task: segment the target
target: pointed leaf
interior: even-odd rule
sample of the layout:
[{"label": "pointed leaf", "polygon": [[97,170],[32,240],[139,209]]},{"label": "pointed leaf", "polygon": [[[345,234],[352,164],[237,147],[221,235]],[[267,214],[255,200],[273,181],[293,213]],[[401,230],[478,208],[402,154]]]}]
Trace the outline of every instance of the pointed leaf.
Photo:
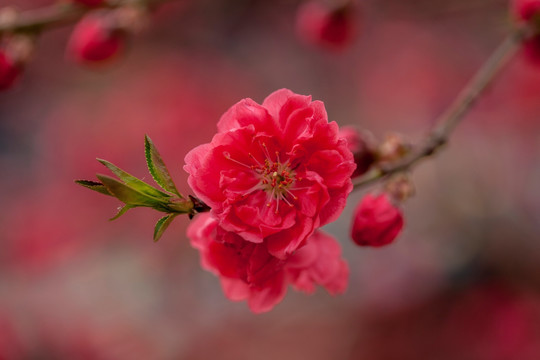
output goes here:
[{"label": "pointed leaf", "polygon": [[127,185],[111,177],[97,173],[98,180],[99,179],[111,194],[123,202],[127,205],[135,206],[160,207],[164,204],[163,200],[153,197]]},{"label": "pointed leaf", "polygon": [[169,214],[164,217],[158,220],[158,221],[155,226],[154,233],[154,242],[157,242],[161,237],[170,224],[178,214]]},{"label": "pointed leaf", "polygon": [[109,219],[109,221],[112,221],[117,219],[124,214],[129,210],[132,208],[136,207],[137,206],[130,205],[126,205],[122,207],[121,207],[115,216]]},{"label": "pointed leaf", "polygon": [[164,197],[168,198],[172,195],[163,192],[147,184],[139,179],[119,168],[113,164],[105,160],[97,158],[97,160],[111,171],[130,187],[133,188],[142,193],[144,193],[154,197],[160,198]]},{"label": "pointed leaf", "polygon": [[149,137],[145,134],[145,154],[148,168],[150,173],[156,182],[158,184],[165,190],[175,194],[182,198],[182,196],[177,189],[164,162],[157,149]]},{"label": "pointed leaf", "polygon": [[102,183],[94,181],[86,180],[75,180],[75,183],[87,188],[109,196],[113,196]]}]

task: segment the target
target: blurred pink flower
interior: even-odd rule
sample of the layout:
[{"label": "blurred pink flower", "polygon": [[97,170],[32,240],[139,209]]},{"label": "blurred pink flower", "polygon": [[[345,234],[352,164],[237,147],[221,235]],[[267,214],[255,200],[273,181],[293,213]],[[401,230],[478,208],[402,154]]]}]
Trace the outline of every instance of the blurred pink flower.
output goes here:
[{"label": "blurred pink flower", "polygon": [[[0,257],[2,265],[32,274],[39,275],[46,270],[64,262],[88,247],[92,243],[88,240],[88,230],[92,225],[91,219],[100,213],[97,201],[85,194],[72,187],[70,183],[41,181],[32,188],[12,199],[6,199],[4,206],[9,209],[0,222],[2,229],[3,251]],[[69,204],[85,203],[87,208],[76,211]]]},{"label": "blurred pink flower", "polygon": [[392,204],[385,193],[375,197],[368,193],[361,201],[354,212],[351,236],[355,243],[362,246],[370,246],[379,247],[389,244],[394,241],[401,231],[404,223],[403,216],[400,210]]},{"label": "blurred pink flower", "polygon": [[368,309],[369,314],[362,313],[362,320],[368,322],[356,329],[358,340],[350,358],[377,360],[395,359],[412,360],[420,359],[463,360],[533,360],[540,359],[540,299],[536,290],[524,285],[522,276],[509,282],[508,273],[501,278],[474,280],[474,275],[470,273],[466,279],[471,283],[462,282],[463,278],[457,283],[445,288],[421,301],[411,303],[393,311]]},{"label": "blurred pink flower", "polygon": [[517,18],[524,21],[530,21],[534,16],[538,16],[540,12],[540,0],[512,0],[511,7],[512,5],[512,10]]},{"label": "blurred pink flower", "polygon": [[316,283],[323,286],[332,294],[342,293],[346,289],[348,276],[348,266],[341,258],[341,251],[338,243],[331,237],[321,232],[315,232],[308,240],[305,246],[298,250],[286,260],[281,260],[269,254],[265,243],[256,244],[243,239],[235,233],[226,231],[218,226],[218,221],[209,214],[201,214],[193,222],[188,229],[188,236],[191,240],[191,244],[200,251],[202,267],[220,277],[221,283],[226,296],[233,301],[247,300],[249,307],[253,312],[258,313],[269,311],[282,300],[286,293],[287,286],[290,282],[296,289],[308,293],[314,293]]},{"label": "blurred pink flower", "polygon": [[68,47],[69,55],[77,61],[83,63],[93,63],[107,60],[118,54],[124,48],[125,36],[123,31],[115,27],[107,13],[96,12],[86,16],[76,25],[71,36]]},{"label": "blurred pink flower", "polygon": [[302,246],[315,229],[337,219],[345,205],[346,199],[352,188],[351,175],[355,168],[352,154],[348,148],[346,141],[338,136],[338,127],[335,122],[329,123],[323,103],[319,101],[312,102],[310,97],[295,94],[289,90],[283,89],[273,93],[260,105],[249,99],[244,99],[232,107],[223,115],[218,124],[218,132],[210,143],[198,146],[186,155],[184,168],[189,174],[188,183],[198,197],[212,208],[211,212],[224,230],[234,232],[246,240],[255,243],[265,243],[271,255],[284,259]]},{"label": "blurred pink flower", "polygon": [[308,1],[300,6],[297,13],[296,28],[301,39],[308,43],[336,50],[342,49],[351,44],[357,34],[358,28],[358,17],[357,8],[352,5],[343,6],[336,8],[331,8],[318,1]]},{"label": "blurred pink flower", "polygon": [[9,88],[12,86],[19,76],[21,71],[20,67],[16,65],[14,61],[3,51],[0,50],[0,90],[4,90]]},{"label": "blurred pink flower", "polygon": [[484,284],[480,284],[459,295],[453,302],[444,326],[441,330],[440,338],[447,343],[447,347],[453,349],[460,349],[462,353],[467,353],[471,359],[484,360],[508,360],[512,359],[529,360],[540,358],[539,333],[539,314],[538,297],[516,286],[512,286],[501,281],[489,281]]}]

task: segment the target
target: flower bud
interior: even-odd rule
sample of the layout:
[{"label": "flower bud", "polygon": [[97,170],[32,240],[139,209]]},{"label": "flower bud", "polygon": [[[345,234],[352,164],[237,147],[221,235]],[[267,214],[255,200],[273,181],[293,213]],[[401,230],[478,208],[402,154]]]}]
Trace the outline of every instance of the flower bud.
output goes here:
[{"label": "flower bud", "polygon": [[117,27],[114,20],[109,13],[92,13],[81,20],[76,26],[71,36],[68,47],[69,54],[78,62],[83,63],[96,63],[110,59],[115,56],[123,50],[125,43],[125,32],[121,29]]},{"label": "flower bud", "polygon": [[385,139],[379,146],[377,150],[377,160],[381,162],[394,162],[401,159],[410,152],[411,148],[410,144],[405,141],[401,135],[395,134],[388,134]]},{"label": "flower bud", "polygon": [[395,199],[400,202],[403,202],[407,200],[411,197],[415,195],[415,188],[413,183],[408,175],[404,173],[400,173],[393,176],[385,183],[384,190],[392,199]]},{"label": "flower bud", "polygon": [[11,87],[15,82],[19,76],[21,72],[21,67],[17,65],[15,61],[3,50],[0,49],[0,90],[5,90]]},{"label": "flower bud", "polygon": [[540,13],[540,0],[513,0],[511,6],[515,17],[520,20],[525,21],[532,21],[533,17],[537,17]]},{"label": "flower bud", "polygon": [[369,246],[380,247],[392,243],[401,231],[404,223],[403,215],[399,209],[391,203],[387,195],[383,194],[376,196],[368,194],[361,201],[355,210],[353,220],[351,235],[354,242],[361,246]]},{"label": "flower bud", "polygon": [[296,24],[297,32],[301,39],[308,43],[336,50],[342,49],[350,45],[356,36],[358,28],[358,9],[350,2],[344,5],[335,8],[331,8],[318,1],[308,1],[300,6],[298,10]]},{"label": "flower bud", "polygon": [[371,134],[361,131],[352,126],[345,126],[340,128],[339,136],[347,140],[349,150],[353,153],[355,162],[357,166],[356,171],[352,174],[352,178],[362,175],[371,167],[375,160],[373,141]]}]

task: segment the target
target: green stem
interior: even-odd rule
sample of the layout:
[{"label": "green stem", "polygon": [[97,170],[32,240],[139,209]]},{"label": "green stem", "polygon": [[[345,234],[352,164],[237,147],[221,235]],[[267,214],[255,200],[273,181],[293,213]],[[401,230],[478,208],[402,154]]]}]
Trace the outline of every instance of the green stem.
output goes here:
[{"label": "green stem", "polygon": [[527,29],[518,29],[505,39],[502,43],[494,52],[448,108],[438,119],[434,128],[426,137],[424,141],[418,145],[406,156],[397,162],[387,165],[377,167],[359,178],[353,180],[354,190],[364,187],[390,175],[409,170],[421,160],[430,156],[437,152],[443,145],[447,143],[453,131],[485,90],[493,81],[502,68],[507,64],[509,60],[517,51],[520,47],[522,41],[527,35]]}]

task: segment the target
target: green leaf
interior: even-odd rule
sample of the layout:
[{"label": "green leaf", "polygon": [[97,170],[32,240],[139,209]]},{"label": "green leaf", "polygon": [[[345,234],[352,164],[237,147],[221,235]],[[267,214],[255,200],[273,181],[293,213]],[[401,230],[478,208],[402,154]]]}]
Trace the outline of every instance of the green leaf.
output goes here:
[{"label": "green leaf", "polygon": [[144,193],[157,198],[170,198],[171,195],[163,192],[147,184],[139,179],[119,168],[113,164],[105,160],[97,158],[99,159],[96,159],[110,170],[117,176],[127,185],[132,188],[142,193]]},{"label": "green leaf", "polygon": [[148,168],[150,173],[156,182],[158,184],[165,190],[175,194],[182,198],[182,196],[177,189],[164,162],[157,149],[149,137],[145,134],[145,154]]},{"label": "green leaf", "polygon": [[102,183],[94,181],[86,180],[75,180],[75,183],[87,188],[103,194],[109,196],[113,196]]},{"label": "green leaf", "polygon": [[129,210],[132,208],[136,207],[137,206],[130,205],[126,205],[119,209],[119,210],[115,216],[109,219],[109,221],[112,221],[117,219],[124,214]]},{"label": "green leaf", "polygon": [[111,177],[97,173],[97,177],[111,194],[126,204],[132,206],[144,206],[156,208],[161,208],[166,202],[162,199],[156,198],[151,196],[125,184]]},{"label": "green leaf", "polygon": [[169,214],[164,217],[158,220],[158,221],[155,226],[153,239],[155,243],[156,242],[160,239],[164,232],[172,222],[174,219],[178,214]]}]

